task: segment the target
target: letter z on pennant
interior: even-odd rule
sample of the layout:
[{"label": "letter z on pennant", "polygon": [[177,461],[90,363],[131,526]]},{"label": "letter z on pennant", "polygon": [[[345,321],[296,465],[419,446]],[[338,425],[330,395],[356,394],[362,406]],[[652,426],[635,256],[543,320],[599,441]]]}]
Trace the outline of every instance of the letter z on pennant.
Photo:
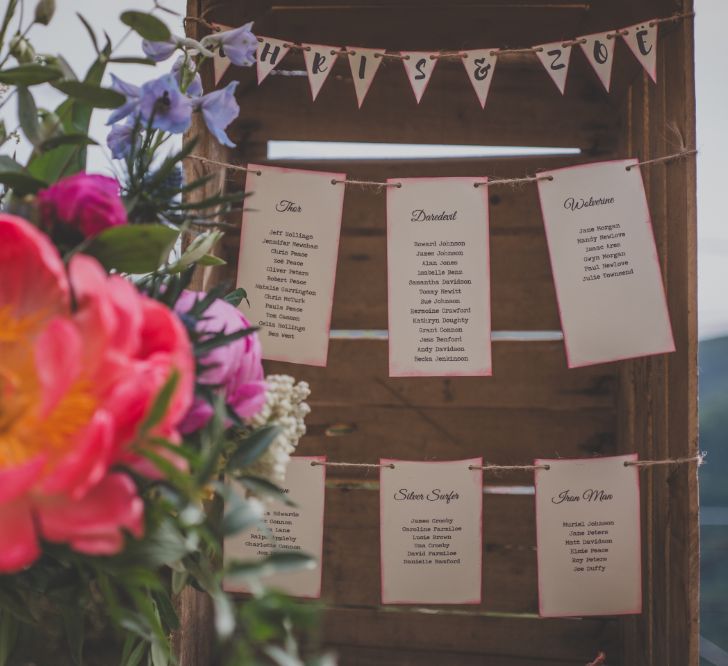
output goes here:
[{"label": "letter z on pennant", "polygon": [[562,95],[564,94],[568,71],[572,46],[569,45],[565,46],[560,41],[536,46],[535,51],[537,56],[552,79]]},{"label": "letter z on pennant", "polygon": [[264,37],[259,37],[259,40],[256,54],[257,60],[256,68],[258,85],[259,85],[280,62],[290,49],[290,46],[285,42],[281,40]]},{"label": "letter z on pennant", "polygon": [[418,105],[428,85],[437,62],[437,58],[431,57],[438,54],[435,52],[416,52],[412,51],[408,52],[403,51],[400,55],[404,56],[402,60],[404,67],[412,88]]}]

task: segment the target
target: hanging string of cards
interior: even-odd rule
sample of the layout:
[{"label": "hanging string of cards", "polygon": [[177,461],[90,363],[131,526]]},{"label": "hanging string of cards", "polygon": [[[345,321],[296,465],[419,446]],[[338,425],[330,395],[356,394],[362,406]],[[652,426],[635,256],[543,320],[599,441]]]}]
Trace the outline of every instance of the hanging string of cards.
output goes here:
[{"label": "hanging string of cards", "polygon": [[[483,571],[488,565],[484,549],[483,500],[483,471],[529,470],[534,473],[539,614],[543,617],[637,614],[642,610],[642,586],[639,469],[661,465],[701,464],[701,456],[670,460],[639,461],[636,454],[610,457],[582,459],[538,459],[531,465],[504,466],[484,465],[481,458],[452,461],[409,461],[382,459],[378,464],[330,463],[323,457],[294,457],[289,466],[284,492],[290,503],[267,505],[262,525],[225,540],[224,556],[227,561],[256,561],[275,552],[312,554],[319,565],[307,570],[275,574],[268,584],[297,597],[320,598],[322,589],[324,518],[326,468],[330,465],[379,469],[381,604],[435,604],[480,605],[483,601]],[[229,591],[248,592],[245,579],[230,577],[225,584]],[[233,485],[241,495],[245,489]]]},{"label": "hanging string of cards", "polygon": [[572,166],[518,179],[489,179],[481,177],[399,178],[376,184],[347,180],[345,174],[307,171],[252,164],[245,167],[228,166],[246,171],[251,204],[243,213],[237,284],[248,292],[240,307],[259,330],[265,359],[318,366],[326,366],[345,185],[375,185],[387,190],[387,218],[389,375],[393,377],[486,376],[492,374],[488,188],[498,184],[537,183],[569,368],[675,351],[675,346],[646,196],[639,166],[682,158],[696,151],[685,151],[646,162],[629,159]]},{"label": "hanging string of cards", "polygon": [[[298,43],[262,36],[258,36],[257,61],[257,79],[259,85],[276,69],[290,50],[302,51],[313,100],[317,97],[339,56],[348,58],[358,104],[360,108],[384,59],[400,59],[418,104],[422,98],[438,62],[443,59],[461,60],[480,104],[484,109],[499,57],[512,53],[536,55],[560,92],[564,95],[572,48],[578,45],[607,92],[610,88],[616,41],[621,38],[655,83],[657,76],[656,68],[659,24],[685,19],[694,14],[679,14],[669,17],[652,19],[622,28],[524,48],[509,49],[493,47],[445,52],[439,51],[404,51],[392,52],[374,48]],[[231,63],[222,53],[215,58],[215,82],[218,83]]]}]

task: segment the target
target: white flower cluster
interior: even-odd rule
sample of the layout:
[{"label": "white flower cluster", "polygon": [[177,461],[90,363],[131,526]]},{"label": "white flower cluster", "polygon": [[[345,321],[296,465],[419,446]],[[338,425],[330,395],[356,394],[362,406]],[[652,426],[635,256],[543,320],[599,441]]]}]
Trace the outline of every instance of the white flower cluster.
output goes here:
[{"label": "white flower cluster", "polygon": [[271,424],[279,425],[281,431],[263,455],[258,458],[245,472],[267,479],[280,486],[284,483],[288,463],[291,455],[295,450],[301,437],[306,433],[305,418],[312,410],[305,401],[311,393],[308,383],[303,381],[296,383],[295,378],[285,375],[268,375],[266,379],[266,401],[260,412],[250,420],[250,425],[256,428]]}]

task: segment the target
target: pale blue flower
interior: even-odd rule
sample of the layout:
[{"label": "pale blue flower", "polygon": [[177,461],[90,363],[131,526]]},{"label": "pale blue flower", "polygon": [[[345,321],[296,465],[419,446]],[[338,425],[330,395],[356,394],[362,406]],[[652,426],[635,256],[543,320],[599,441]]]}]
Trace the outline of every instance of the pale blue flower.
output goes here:
[{"label": "pale blue flower", "polygon": [[154,128],[173,133],[181,133],[187,130],[191,124],[192,104],[190,99],[180,91],[176,77],[171,73],[146,83],[141,88],[141,96],[139,107],[142,118]]},{"label": "pale blue flower", "polygon": [[219,44],[221,55],[227,56],[233,64],[240,66],[249,67],[256,63],[256,54],[258,42],[256,37],[251,30],[253,23],[249,22],[241,27],[214,35],[215,43]]},{"label": "pale blue flower", "polygon": [[139,105],[140,100],[141,90],[138,86],[125,82],[121,80],[113,74],[111,74],[112,83],[111,88],[117,92],[123,94],[126,98],[126,102],[111,113],[106,124],[111,125],[126,117],[136,110]]},{"label": "pale blue flower", "polygon": [[142,42],[142,49],[147,57],[156,62],[160,62],[169,59],[177,48],[176,42],[174,41],[163,42],[151,41],[144,39]]},{"label": "pale blue flower", "polygon": [[[195,74],[194,79],[189,83],[185,93],[191,97],[200,97],[203,92],[202,80],[199,74]],[[172,68],[171,72],[175,77],[181,89],[182,86],[182,68],[185,61],[184,57],[180,56],[175,62]],[[195,68],[194,64],[188,60],[187,67],[191,71]]]},{"label": "pale blue flower", "polygon": [[235,92],[238,82],[234,81],[227,85],[224,89],[212,92],[195,101],[195,106],[201,111],[206,125],[209,130],[221,144],[230,147],[236,147],[226,134],[225,129],[238,117],[240,109],[235,97]]},{"label": "pale blue flower", "polygon": [[131,150],[134,138],[136,122],[132,119],[127,119],[126,123],[117,123],[113,125],[107,137],[107,145],[111,151],[113,159],[122,159],[128,156]]}]

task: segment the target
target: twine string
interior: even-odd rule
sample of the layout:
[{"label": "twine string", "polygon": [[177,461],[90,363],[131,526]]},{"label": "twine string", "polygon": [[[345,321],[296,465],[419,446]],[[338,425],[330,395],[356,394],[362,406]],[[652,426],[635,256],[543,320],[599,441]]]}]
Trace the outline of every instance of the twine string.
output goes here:
[{"label": "twine string", "polygon": [[396,465],[392,464],[357,463],[341,462],[317,461],[311,461],[311,466],[341,467],[352,468],[387,468],[394,469]]},{"label": "twine string", "polygon": [[251,173],[261,176],[262,172],[256,169],[251,169],[243,166],[214,160],[195,154],[191,154],[185,159],[193,159],[205,163],[225,168],[236,171]]},{"label": "twine string", "polygon": [[624,464],[625,467],[638,467],[643,468],[666,465],[677,465],[695,463],[699,466],[703,464],[705,458],[705,454],[701,452],[693,456],[669,459],[651,460],[625,461]]},{"label": "twine string", "polygon": [[625,168],[628,172],[633,168],[648,165],[663,163],[682,159],[697,154],[697,149],[692,149],[690,150],[686,150],[666,156],[660,157],[639,162],[634,165],[626,166]]}]

